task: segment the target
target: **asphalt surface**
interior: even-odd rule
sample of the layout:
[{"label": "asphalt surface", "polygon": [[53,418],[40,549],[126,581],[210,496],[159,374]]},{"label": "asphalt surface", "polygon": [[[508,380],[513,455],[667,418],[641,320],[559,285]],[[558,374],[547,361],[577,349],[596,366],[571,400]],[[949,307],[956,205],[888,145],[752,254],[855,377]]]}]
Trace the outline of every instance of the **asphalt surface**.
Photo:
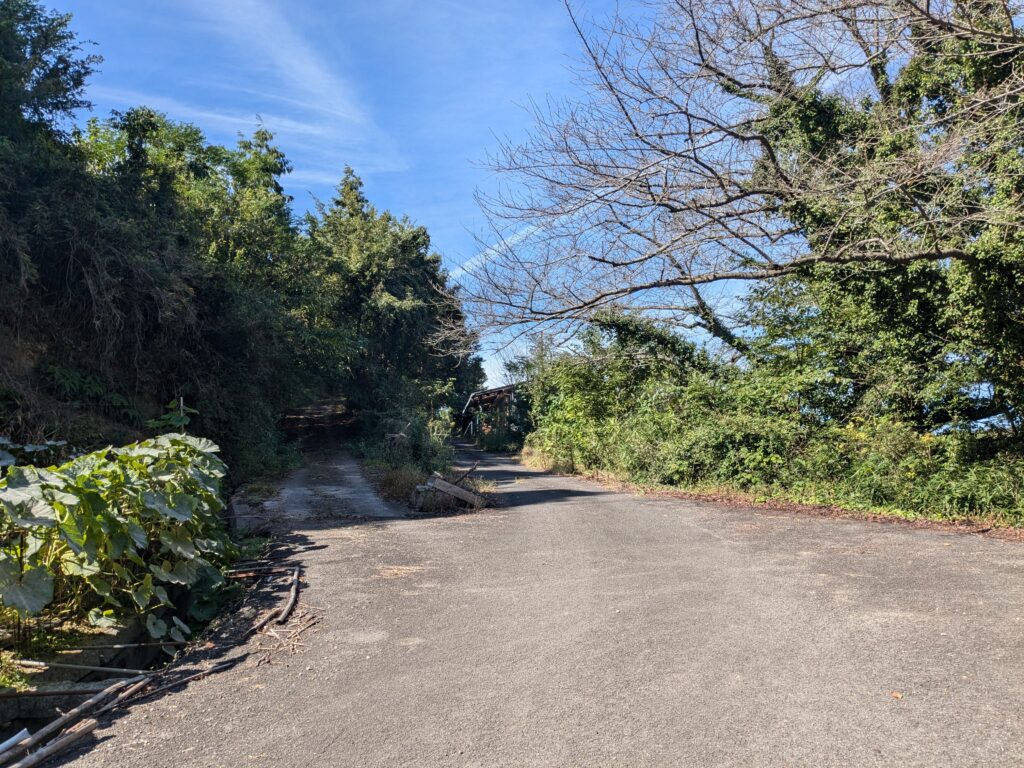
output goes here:
[{"label": "asphalt surface", "polygon": [[[467,515],[427,520],[298,515],[294,526],[307,551],[303,553],[308,583],[300,602],[323,617],[301,652],[258,667],[244,645],[233,652],[238,666],[106,722],[92,748],[73,759],[74,766],[134,767],[234,766],[1024,766],[1024,549],[1021,544],[949,532],[613,493],[586,481],[535,473],[509,460],[491,457],[484,473],[497,482],[502,507]],[[292,486],[337,480],[307,473]],[[394,515],[385,504],[373,514]]]}]

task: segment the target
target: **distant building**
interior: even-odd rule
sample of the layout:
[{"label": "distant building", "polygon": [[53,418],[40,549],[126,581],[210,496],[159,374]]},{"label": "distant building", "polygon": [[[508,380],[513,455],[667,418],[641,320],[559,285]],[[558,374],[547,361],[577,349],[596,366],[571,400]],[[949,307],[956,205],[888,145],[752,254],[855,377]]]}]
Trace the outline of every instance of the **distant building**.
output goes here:
[{"label": "distant building", "polygon": [[478,391],[470,395],[461,414],[462,433],[473,438],[493,432],[505,433],[514,419],[517,406],[516,393],[517,383]]}]

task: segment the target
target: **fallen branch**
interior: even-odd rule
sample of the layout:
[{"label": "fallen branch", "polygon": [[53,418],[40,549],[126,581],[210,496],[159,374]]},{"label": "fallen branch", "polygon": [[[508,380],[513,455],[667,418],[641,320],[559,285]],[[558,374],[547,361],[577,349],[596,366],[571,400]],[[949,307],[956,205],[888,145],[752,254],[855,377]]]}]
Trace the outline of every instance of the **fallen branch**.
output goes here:
[{"label": "fallen branch", "polygon": [[253,564],[263,564],[280,560],[286,560],[294,556],[295,552],[288,549],[283,548],[278,550],[273,550],[258,558],[253,558],[245,560],[236,561],[234,564],[235,568]]},{"label": "fallen branch", "polygon": [[248,630],[249,634],[255,634],[264,628],[278,613],[277,608],[270,611],[254,625]]},{"label": "fallen branch", "polygon": [[272,572],[288,571],[289,567],[279,562],[267,562],[259,563],[237,564],[231,568],[226,570],[225,573],[235,573],[263,572],[267,571]]},{"label": "fallen branch", "polygon": [[261,640],[269,641],[260,646],[257,651],[260,655],[256,662],[257,666],[272,663],[272,657],[281,652],[296,653],[298,649],[306,646],[298,640],[302,634],[314,626],[320,621],[319,617],[300,607],[294,611],[290,625],[281,629],[281,634],[268,627],[267,632],[261,636]]},{"label": "fallen branch", "polygon": [[469,477],[469,475],[477,469],[479,465],[479,461],[475,461],[469,469],[461,473],[453,480],[453,484],[458,485],[467,478]]},{"label": "fallen branch", "polygon": [[289,569],[283,568],[256,571],[250,571],[230,572],[225,574],[225,578],[239,580],[253,578],[260,578],[268,575],[272,575],[278,573],[287,573]]},{"label": "fallen branch", "polygon": [[286,604],[282,609],[276,620],[276,624],[282,624],[286,622],[298,599],[299,587],[300,568],[296,566],[293,572],[292,577],[290,593],[289,598]]},{"label": "fallen branch", "polygon": [[[136,703],[152,697],[160,693],[220,671],[231,665],[232,661],[228,660],[217,664],[210,668],[165,684],[135,699],[132,703]],[[126,698],[125,700],[117,703],[114,708],[121,706],[130,700]]]}]

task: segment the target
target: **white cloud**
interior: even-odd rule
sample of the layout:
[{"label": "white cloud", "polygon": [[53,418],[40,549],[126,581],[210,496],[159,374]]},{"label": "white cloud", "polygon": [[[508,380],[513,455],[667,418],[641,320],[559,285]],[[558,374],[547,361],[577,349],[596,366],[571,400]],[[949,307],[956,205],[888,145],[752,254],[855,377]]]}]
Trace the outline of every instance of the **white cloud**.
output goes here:
[{"label": "white cloud", "polygon": [[173,98],[129,90],[96,86],[89,91],[91,95],[118,105],[128,106],[143,105],[165,113],[176,120],[196,123],[202,128],[214,126],[221,129],[249,133],[261,123],[276,133],[282,133],[323,137],[329,135],[329,129],[323,125],[296,120],[292,118],[268,113],[251,113],[237,110],[229,111],[216,111],[186,103]]},{"label": "white cloud", "polygon": [[485,264],[500,254],[503,248],[511,248],[523,242],[539,229],[535,224],[522,229],[503,239],[500,245],[489,246],[464,262],[451,272],[450,278],[455,281],[467,274],[471,274],[476,269]]},{"label": "white cloud", "polygon": [[188,0],[198,15],[211,23],[217,35],[226,39],[242,52],[249,63],[259,62],[272,80],[266,84],[271,92],[284,85],[284,94],[274,98],[287,98],[299,106],[321,112],[328,112],[353,125],[370,127],[371,120],[359,103],[351,85],[320,57],[277,6],[266,0]]},{"label": "white cloud", "polygon": [[212,57],[205,65],[210,76],[189,79],[187,87],[180,79],[172,91],[113,88],[95,85],[89,93],[98,100],[120,108],[144,104],[167,114],[170,118],[195,123],[220,142],[237,133],[250,134],[260,124],[272,131],[296,169],[286,184],[336,184],[346,164],[364,174],[404,171],[409,166],[396,141],[378,126],[360,100],[354,86],[341,72],[340,65],[324,56],[285,11],[288,5],[270,0],[184,0],[185,17],[180,20],[214,42],[212,49],[197,49],[194,55]]}]

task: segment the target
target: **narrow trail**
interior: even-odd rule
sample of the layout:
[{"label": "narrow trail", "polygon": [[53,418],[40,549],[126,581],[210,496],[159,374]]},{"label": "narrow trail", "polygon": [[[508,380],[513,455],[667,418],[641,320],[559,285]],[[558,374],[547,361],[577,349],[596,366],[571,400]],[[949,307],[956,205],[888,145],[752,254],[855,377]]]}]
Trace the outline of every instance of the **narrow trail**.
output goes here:
[{"label": "narrow trail", "polygon": [[1024,760],[1024,546],[1010,542],[948,532],[628,495],[576,479],[544,475],[500,457],[480,455],[483,473],[497,484],[501,507],[456,517],[412,520],[366,493],[367,487],[346,455],[335,452],[287,480],[275,511],[301,541],[306,580],[301,602],[322,617],[301,651],[259,666],[238,647],[236,666],[104,722],[95,746],[72,757],[72,766],[169,768],[173,766],[602,766],[606,765],[825,766],[1012,766]]}]

